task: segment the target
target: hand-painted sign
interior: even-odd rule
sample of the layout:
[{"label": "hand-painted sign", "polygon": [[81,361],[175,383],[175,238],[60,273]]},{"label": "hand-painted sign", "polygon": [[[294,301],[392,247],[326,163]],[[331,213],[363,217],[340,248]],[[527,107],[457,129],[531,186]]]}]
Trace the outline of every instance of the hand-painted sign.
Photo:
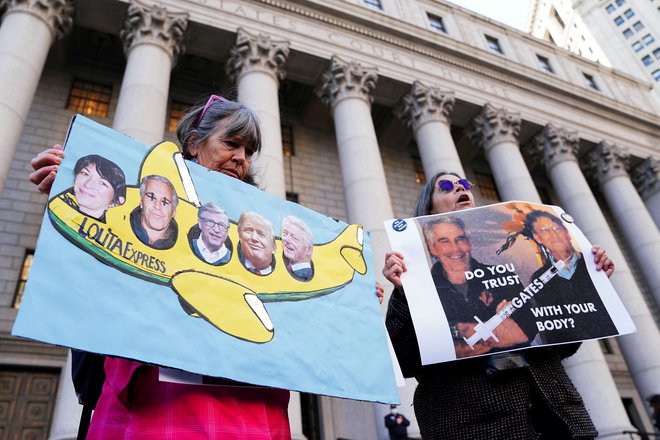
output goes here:
[{"label": "hand-painted sign", "polygon": [[[267,194],[244,183],[183,160],[176,145],[166,141],[151,148],[81,117],[76,118],[68,137],[65,156],[53,188],[26,292],[13,334],[56,344],[134,359],[193,372],[251,383],[342,397],[388,402],[398,400],[384,330],[374,290],[375,282],[370,260],[369,237],[360,225],[348,225]],[[365,371],[364,361],[374,368],[380,379]]]}]

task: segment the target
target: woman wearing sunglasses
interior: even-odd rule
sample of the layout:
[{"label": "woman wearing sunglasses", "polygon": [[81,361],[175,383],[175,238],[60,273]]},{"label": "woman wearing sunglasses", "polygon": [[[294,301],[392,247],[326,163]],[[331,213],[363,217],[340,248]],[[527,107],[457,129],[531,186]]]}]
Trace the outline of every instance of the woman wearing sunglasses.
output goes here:
[{"label": "woman wearing sunglasses", "polygon": [[[106,379],[89,428],[88,439],[209,439],[291,439],[287,411],[289,391],[231,383],[223,386],[190,385],[159,381],[159,367],[125,359],[107,357],[104,365]],[[206,104],[193,107],[179,122],[176,130],[184,157],[212,170],[254,185],[250,168],[252,156],[261,149],[261,133],[255,113],[242,104],[212,95]],[[32,160],[33,172],[29,178],[43,192],[49,192],[64,154],[61,146],[57,145],[39,154]]]},{"label": "woman wearing sunglasses", "polygon": [[[598,434],[584,406],[581,398],[562,366],[561,360],[575,353],[580,344],[569,344],[537,348],[438,364],[422,366],[415,332],[400,277],[407,269],[402,254],[389,251],[385,257],[384,275],[395,287],[390,299],[386,320],[386,325],[405,377],[416,377],[418,384],[414,398],[415,413],[422,437],[426,439],[504,440],[513,439],[591,439]],[[412,214],[415,217],[461,210],[474,207],[471,183],[454,173],[441,172],[432,177],[423,188]],[[614,265],[602,249],[595,246],[593,251],[597,269],[605,271],[610,276]]]}]

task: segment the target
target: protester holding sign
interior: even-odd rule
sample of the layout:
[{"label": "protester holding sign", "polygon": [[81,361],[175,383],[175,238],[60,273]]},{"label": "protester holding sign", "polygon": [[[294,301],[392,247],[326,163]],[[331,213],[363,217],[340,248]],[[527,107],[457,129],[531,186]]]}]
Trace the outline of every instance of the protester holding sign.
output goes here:
[{"label": "protester holding sign", "polygon": [[[383,275],[395,286],[389,304],[386,322],[404,377],[416,377],[419,384],[415,393],[414,406],[422,437],[426,439],[477,439],[541,438],[545,439],[594,438],[597,433],[577,391],[564,370],[560,360],[575,353],[580,344],[568,344],[422,366],[418,344],[408,304],[401,281],[401,276],[407,269],[402,255],[397,252],[387,252]],[[413,217],[467,209],[475,206],[470,182],[453,173],[441,172],[427,182],[418,199]],[[596,267],[610,276],[614,265],[602,249],[596,246],[593,250]],[[456,228],[454,246],[463,246],[466,255],[469,246],[459,240],[460,230]],[[491,298],[485,296],[480,299],[485,305]],[[455,252],[454,259],[459,259],[459,252]],[[445,268],[442,275],[449,276]],[[449,295],[443,291],[439,295]]]},{"label": "protester holding sign", "polygon": [[[134,438],[148,439],[177,438],[196,439],[221,438],[288,439],[290,435],[287,411],[289,391],[259,387],[191,385],[159,381],[159,368],[125,359],[107,357],[105,364],[106,380],[90,426],[89,438],[99,439]],[[185,157],[209,169],[249,183],[255,184],[250,169],[252,155],[261,149],[261,136],[256,114],[244,105],[212,95],[206,104],[195,107],[181,119],[177,127],[177,134]],[[57,145],[39,154],[32,160],[33,172],[29,178],[43,192],[48,193],[64,154],[61,146]],[[160,208],[176,208],[159,197]]]}]

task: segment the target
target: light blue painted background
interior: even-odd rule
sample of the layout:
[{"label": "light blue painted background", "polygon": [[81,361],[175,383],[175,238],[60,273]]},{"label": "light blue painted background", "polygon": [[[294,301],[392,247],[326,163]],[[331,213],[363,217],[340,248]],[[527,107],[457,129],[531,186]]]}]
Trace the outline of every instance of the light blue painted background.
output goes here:
[{"label": "light blue painted background", "polygon": [[[265,305],[275,326],[275,336],[271,342],[263,344],[245,342],[224,334],[202,319],[191,318],[183,311],[173,290],[129,276],[102,263],[70,243],[53,228],[45,216],[33,265],[13,334],[54,344],[129,358],[203,374],[228,378],[244,382],[332,396],[389,403],[399,400],[387,346],[384,325],[375,293],[375,279],[369,235],[365,234],[364,256],[368,266],[367,274],[363,276],[356,273],[352,283],[334,293],[315,299],[293,302],[269,303]],[[291,214],[303,219],[313,230],[315,243],[327,242],[336,237],[347,225],[296,204],[285,201],[218,173],[212,172],[188,162],[201,202],[216,201],[227,210],[231,220],[236,221],[243,210],[258,211],[274,225],[279,225],[283,216]],[[150,147],[81,116],[77,116],[68,137],[65,157],[51,192],[55,195],[73,185],[73,165],[81,156],[96,153],[114,161],[124,170],[128,185],[136,185],[140,163]]]}]

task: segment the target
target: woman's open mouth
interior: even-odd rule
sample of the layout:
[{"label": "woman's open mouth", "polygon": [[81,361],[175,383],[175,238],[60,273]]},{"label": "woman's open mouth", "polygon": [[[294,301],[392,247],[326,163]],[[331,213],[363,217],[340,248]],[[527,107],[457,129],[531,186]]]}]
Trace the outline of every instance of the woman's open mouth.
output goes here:
[{"label": "woman's open mouth", "polygon": [[457,204],[468,203],[470,203],[471,205],[472,202],[470,198],[467,194],[463,194],[459,196],[457,200]]}]

